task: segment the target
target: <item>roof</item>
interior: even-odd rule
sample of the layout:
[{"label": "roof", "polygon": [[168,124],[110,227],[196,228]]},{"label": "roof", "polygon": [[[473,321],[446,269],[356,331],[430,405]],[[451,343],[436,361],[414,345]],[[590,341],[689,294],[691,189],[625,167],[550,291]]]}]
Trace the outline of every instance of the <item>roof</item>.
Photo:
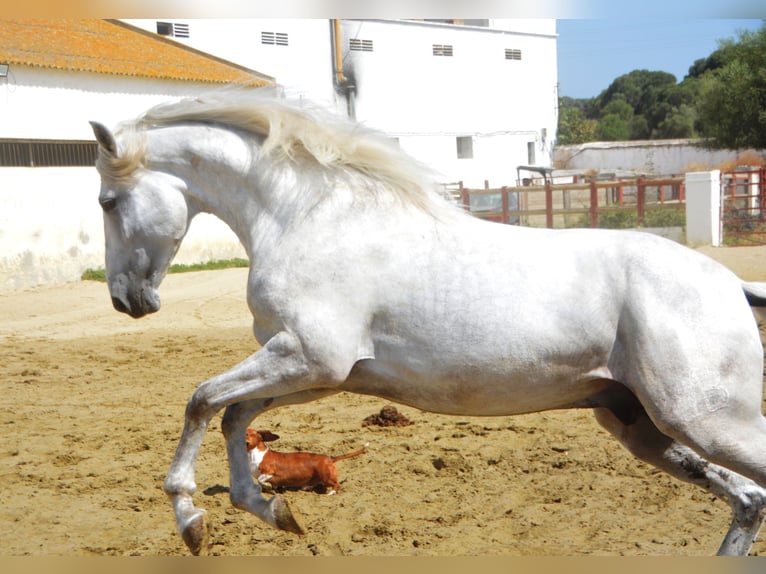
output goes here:
[{"label": "roof", "polygon": [[145,78],[216,83],[234,83],[257,87],[275,84],[273,78],[117,20],[83,19],[3,19],[0,29],[0,63],[5,63],[53,69]]}]

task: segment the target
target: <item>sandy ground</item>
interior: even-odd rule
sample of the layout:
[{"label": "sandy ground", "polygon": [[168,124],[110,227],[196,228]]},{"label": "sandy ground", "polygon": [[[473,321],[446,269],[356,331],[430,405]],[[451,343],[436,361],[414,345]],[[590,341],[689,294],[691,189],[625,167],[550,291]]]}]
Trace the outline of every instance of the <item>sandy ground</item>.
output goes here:
[{"label": "sandy ground", "polygon": [[[363,427],[362,420],[388,404],[382,400],[343,394],[308,405],[288,407],[264,414],[256,425],[282,435],[273,448],[340,454],[370,442],[366,455],[338,463],[343,488],[336,497],[295,491],[285,494],[308,532],[302,537],[279,532],[231,506],[227,494],[228,477],[219,415],[215,418],[204,443],[197,469],[197,504],[209,510],[212,554],[227,555],[710,555],[716,551],[730,520],[727,505],[699,489],[676,481],[631,458],[586,412],[553,412],[513,417],[483,418],[438,416],[399,406],[414,424],[400,428]],[[138,322],[111,310],[105,284],[84,282],[0,294],[0,372],[2,376],[0,462],[0,526],[4,535],[0,551],[4,555],[186,555],[185,547],[175,531],[172,510],[161,487],[181,429],[184,406],[197,384],[255,351],[244,295],[244,269],[168,276],[162,289],[163,310]],[[766,248],[706,249],[745,279],[766,281]],[[753,553],[766,554],[766,542],[759,538]]]}]

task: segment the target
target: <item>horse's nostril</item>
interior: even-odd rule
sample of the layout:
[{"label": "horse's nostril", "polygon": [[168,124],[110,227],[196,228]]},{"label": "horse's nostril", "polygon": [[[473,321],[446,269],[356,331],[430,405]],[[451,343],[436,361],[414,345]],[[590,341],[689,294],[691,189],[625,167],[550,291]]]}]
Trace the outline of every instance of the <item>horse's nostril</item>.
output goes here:
[{"label": "horse's nostril", "polygon": [[130,311],[129,307],[120,299],[116,297],[112,297],[112,302],[115,309],[120,312],[125,313],[129,313]]}]

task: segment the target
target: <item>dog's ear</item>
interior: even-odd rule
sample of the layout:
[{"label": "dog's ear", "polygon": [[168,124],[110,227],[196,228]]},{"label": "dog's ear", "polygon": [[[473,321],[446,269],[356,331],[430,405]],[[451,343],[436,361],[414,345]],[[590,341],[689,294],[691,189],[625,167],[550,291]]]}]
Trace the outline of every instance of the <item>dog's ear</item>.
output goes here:
[{"label": "dog's ear", "polygon": [[258,433],[260,434],[261,438],[264,442],[270,442],[279,439],[279,435],[275,434],[268,430],[259,430]]}]

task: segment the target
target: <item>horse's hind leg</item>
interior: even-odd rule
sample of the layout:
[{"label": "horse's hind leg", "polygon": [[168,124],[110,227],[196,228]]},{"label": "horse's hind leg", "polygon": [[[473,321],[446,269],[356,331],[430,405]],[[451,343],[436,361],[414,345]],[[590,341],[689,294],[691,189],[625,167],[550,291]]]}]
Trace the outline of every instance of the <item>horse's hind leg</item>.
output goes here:
[{"label": "horse's hind leg", "polygon": [[595,409],[596,420],[619,440],[625,447],[638,458],[667,472],[678,479],[698,485],[727,502],[733,511],[732,523],[718,551],[718,555],[747,555],[766,517],[766,490],[751,480],[701,458],[696,452],[662,433],[650,419],[635,397],[620,386],[604,393],[598,402],[607,407]]}]

